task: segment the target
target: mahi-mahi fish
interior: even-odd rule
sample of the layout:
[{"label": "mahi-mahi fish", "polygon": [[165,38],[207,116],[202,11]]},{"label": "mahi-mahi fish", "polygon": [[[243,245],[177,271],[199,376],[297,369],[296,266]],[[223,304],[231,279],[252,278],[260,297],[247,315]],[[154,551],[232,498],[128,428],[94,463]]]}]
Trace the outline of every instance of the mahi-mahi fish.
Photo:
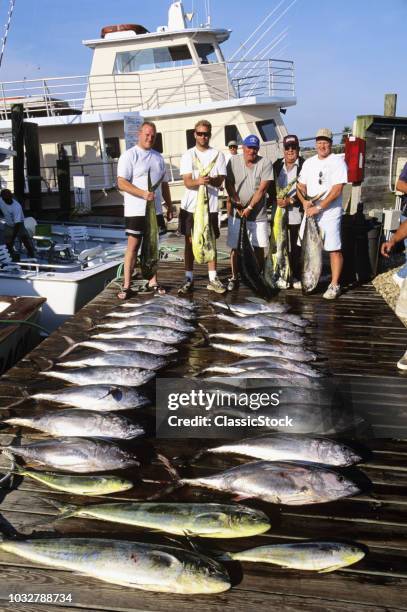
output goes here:
[{"label": "mahi-mahi fish", "polygon": [[37,563],[55,568],[69,570],[110,583],[143,590],[190,595],[220,593],[229,589],[231,585],[229,576],[219,563],[203,555],[179,547],[120,540],[93,538],[62,538],[42,539],[38,538],[24,541],[0,539],[0,549]]}]

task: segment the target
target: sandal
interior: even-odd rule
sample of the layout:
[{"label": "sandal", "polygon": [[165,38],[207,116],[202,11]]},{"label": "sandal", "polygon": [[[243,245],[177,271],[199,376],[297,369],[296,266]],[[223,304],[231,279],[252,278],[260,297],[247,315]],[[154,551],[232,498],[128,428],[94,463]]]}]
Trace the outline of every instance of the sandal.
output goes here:
[{"label": "sandal", "polygon": [[117,298],[122,301],[129,299],[135,295],[135,292],[129,287],[130,288],[126,288],[122,287],[120,291],[117,295]]},{"label": "sandal", "polygon": [[166,294],[166,292],[165,288],[157,284],[155,285],[149,285],[148,288],[152,291],[153,291],[155,295],[157,295],[162,296]]}]

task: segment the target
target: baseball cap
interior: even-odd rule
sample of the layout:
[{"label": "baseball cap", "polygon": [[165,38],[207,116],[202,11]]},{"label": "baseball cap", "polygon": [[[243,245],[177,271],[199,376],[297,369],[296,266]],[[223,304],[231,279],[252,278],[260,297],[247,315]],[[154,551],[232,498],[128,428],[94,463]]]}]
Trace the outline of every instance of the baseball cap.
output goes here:
[{"label": "baseball cap", "polygon": [[283,139],[283,146],[286,147],[290,146],[294,146],[297,148],[299,148],[299,141],[297,136],[295,135],[286,135]]},{"label": "baseball cap", "polygon": [[328,128],[321,128],[317,131],[316,138],[316,139],[320,139],[319,138],[323,139],[327,139],[332,141],[333,137],[332,131]]},{"label": "baseball cap", "polygon": [[255,135],[249,135],[244,139],[243,144],[243,145],[247,147],[251,147],[259,149],[260,147],[260,143],[259,138]]},{"label": "baseball cap", "polygon": [[237,141],[233,140],[232,140],[228,142],[227,146],[230,147],[235,146],[233,147],[238,147],[238,145]]}]

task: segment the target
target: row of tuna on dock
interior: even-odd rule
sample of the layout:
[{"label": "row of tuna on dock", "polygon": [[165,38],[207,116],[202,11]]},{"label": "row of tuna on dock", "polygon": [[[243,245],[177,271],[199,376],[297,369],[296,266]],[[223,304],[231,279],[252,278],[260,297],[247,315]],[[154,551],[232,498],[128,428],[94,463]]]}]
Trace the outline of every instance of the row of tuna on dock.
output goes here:
[{"label": "row of tuna on dock", "polygon": [[[192,334],[200,332],[213,354],[213,363],[196,373],[195,379],[206,385],[228,389],[252,378],[260,388],[282,387],[286,392],[282,408],[297,415],[298,428],[295,432],[267,431],[253,437],[230,441],[200,450],[185,457],[163,456],[155,447],[154,458],[168,473],[167,485],[142,501],[120,500],[82,505],[48,500],[58,509],[57,521],[75,517],[106,521],[188,538],[171,544],[85,537],[62,538],[1,539],[0,549],[51,567],[67,569],[108,582],[138,589],[186,594],[219,593],[232,587],[227,565],[238,561],[268,563],[288,568],[327,572],[351,565],[364,557],[367,549],[359,543],[321,540],[266,544],[237,551],[202,545],[203,539],[233,539],[256,536],[272,531],[272,522],[265,511],[241,504],[244,499],[282,505],[304,505],[330,502],[359,493],[370,485],[365,475],[354,466],[363,460],[363,453],[344,442],[315,434],[343,432],[345,407],[330,395],[330,377],[320,358],[308,345],[312,337],[307,320],[289,312],[284,304],[253,299],[240,304],[211,303],[213,314],[199,316],[197,302],[166,295],[142,302],[129,300],[99,322],[86,340],[71,344],[56,366],[41,373],[44,377],[62,379],[72,386],[38,392],[31,396],[40,406],[31,416],[20,410],[2,422],[8,426],[24,426],[52,436],[23,445],[11,444],[2,450],[13,462],[9,473],[35,480],[54,490],[76,495],[99,496],[131,490],[134,485],[132,478],[144,481],[140,450],[149,433],[140,415],[152,408],[149,393],[158,372],[177,362],[180,348],[185,348]],[[221,456],[236,458],[241,463],[206,475],[186,479],[179,475],[185,465],[197,466],[202,457]],[[229,502],[186,502],[176,498],[182,487],[207,488],[214,496],[228,494]],[[333,416],[327,431],[312,431],[314,405]],[[201,323],[207,318],[230,325],[230,330],[212,333]],[[238,355],[238,361],[222,365],[216,362],[216,350]],[[16,457],[41,466],[39,470],[16,464]],[[80,348],[81,354],[75,358],[70,353]],[[41,402],[48,402],[51,408],[44,409]]]}]

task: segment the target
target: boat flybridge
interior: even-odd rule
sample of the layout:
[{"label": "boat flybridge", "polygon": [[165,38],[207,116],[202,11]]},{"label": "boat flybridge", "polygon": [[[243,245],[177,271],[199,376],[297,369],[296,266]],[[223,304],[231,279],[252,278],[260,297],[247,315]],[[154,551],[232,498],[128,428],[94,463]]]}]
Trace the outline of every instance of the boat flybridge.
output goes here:
[{"label": "boat flybridge", "polygon": [[38,124],[41,150],[41,173],[50,186],[55,186],[55,162],[62,154],[68,157],[74,173],[90,175],[90,189],[110,188],[115,185],[117,157],[126,149],[125,117],[141,117],[156,122],[158,135],[155,147],[165,156],[173,187],[179,182],[179,159],[186,148],[194,145],[193,129],[197,119],[206,118],[213,124],[212,146],[225,150],[228,140],[240,141],[251,132],[257,134],[262,144],[262,153],[275,160],[279,153],[279,144],[286,132],[280,111],[296,103],[293,62],[265,57],[261,53],[250,59],[244,56],[233,61],[225,60],[221,46],[229,37],[232,31],[211,27],[210,22],[198,27],[190,26],[181,1],[176,1],[169,7],[168,24],[151,33],[139,25],[129,24],[103,27],[100,38],[82,41],[93,53],[90,74],[85,76],[57,77],[2,83],[0,101],[0,134],[10,129],[10,108],[13,103],[23,103],[25,116]]}]

